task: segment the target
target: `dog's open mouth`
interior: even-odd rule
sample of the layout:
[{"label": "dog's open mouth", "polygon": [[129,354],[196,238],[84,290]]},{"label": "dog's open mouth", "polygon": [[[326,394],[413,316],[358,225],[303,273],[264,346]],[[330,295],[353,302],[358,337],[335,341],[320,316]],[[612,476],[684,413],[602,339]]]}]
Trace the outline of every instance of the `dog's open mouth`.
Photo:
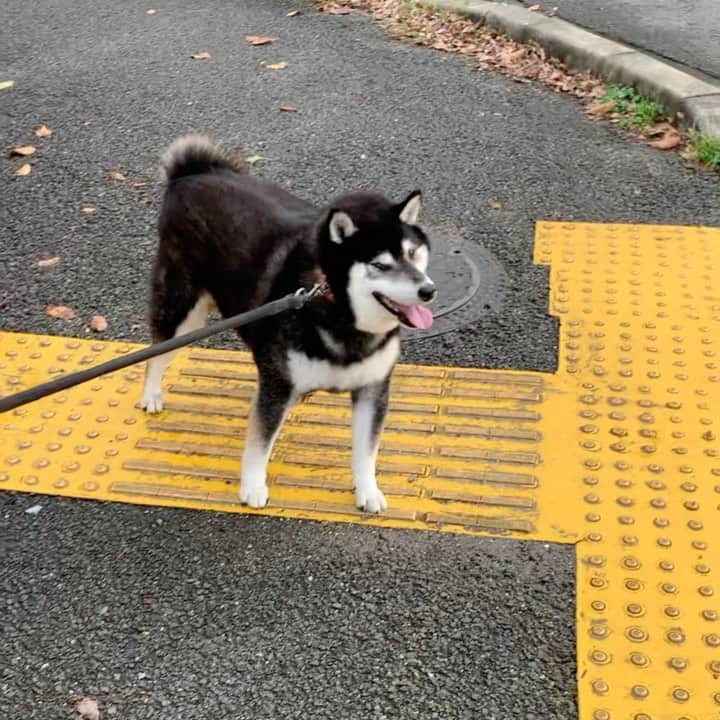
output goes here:
[{"label": "dog's open mouth", "polygon": [[404,326],[411,328],[427,330],[433,325],[434,317],[432,312],[426,305],[404,305],[393,301],[378,292],[373,293],[376,300],[387,310],[398,318]]}]

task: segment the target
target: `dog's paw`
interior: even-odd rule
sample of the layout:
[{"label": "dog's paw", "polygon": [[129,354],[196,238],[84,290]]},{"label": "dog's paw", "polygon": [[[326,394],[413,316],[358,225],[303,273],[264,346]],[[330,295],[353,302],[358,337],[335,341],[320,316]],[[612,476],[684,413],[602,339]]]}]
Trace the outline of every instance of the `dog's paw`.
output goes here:
[{"label": "dog's paw", "polygon": [[161,412],[163,409],[163,397],[162,392],[151,392],[145,391],[140,403],[140,407],[150,414],[155,414]]},{"label": "dog's paw", "polygon": [[250,485],[246,486],[241,484],[239,494],[241,503],[252,508],[263,508],[267,504],[269,497],[269,493],[267,485]]},{"label": "dog's paw", "polygon": [[387,508],[387,502],[381,490],[376,486],[365,489],[356,489],[356,506],[368,513],[379,513]]}]

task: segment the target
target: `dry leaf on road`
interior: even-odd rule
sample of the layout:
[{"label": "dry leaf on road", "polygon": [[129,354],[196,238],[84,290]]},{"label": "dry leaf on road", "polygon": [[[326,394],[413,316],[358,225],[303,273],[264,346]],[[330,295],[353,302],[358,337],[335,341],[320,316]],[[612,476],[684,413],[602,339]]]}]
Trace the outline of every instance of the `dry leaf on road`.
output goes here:
[{"label": "dry leaf on road", "polygon": [[245,38],[247,42],[254,46],[266,45],[274,42],[275,38],[263,36],[247,35],[246,34]]},{"label": "dry leaf on road", "polygon": [[148,9],[145,14],[152,15],[156,14],[157,10],[153,9]]},{"label": "dry leaf on road", "polygon": [[528,7],[529,12],[530,11],[535,12],[540,10],[540,6],[539,4],[535,4]]},{"label": "dry leaf on road", "polygon": [[15,82],[11,80],[9,81],[0,81],[0,91],[3,90],[9,89],[13,87],[14,87]]},{"label": "dry leaf on road", "polygon": [[76,710],[82,720],[100,720],[100,714],[97,699],[85,697],[79,701],[76,706]]},{"label": "dry leaf on road", "polygon": [[204,60],[211,59],[211,55],[208,51],[204,51],[202,52],[196,53],[191,55],[192,60],[193,59],[200,60]]},{"label": "dry leaf on road", "polygon": [[295,17],[300,15],[303,13],[299,10],[293,10],[287,13],[287,17]]},{"label": "dry leaf on road", "polygon": [[282,104],[279,109],[283,112],[297,112],[298,110],[296,106],[289,104]]},{"label": "dry leaf on road", "polygon": [[245,161],[252,166],[261,161],[267,159],[262,156],[257,155],[253,155],[248,157],[247,158],[246,156]]},{"label": "dry leaf on road", "polygon": [[56,305],[51,304],[47,306],[45,312],[50,317],[58,319],[70,320],[76,318],[76,313],[70,308],[66,306]]},{"label": "dry leaf on road", "polygon": [[664,135],[657,140],[652,141],[647,143],[649,146],[660,150],[669,150],[677,147],[684,142],[683,137],[678,131],[673,128],[668,129]]},{"label": "dry leaf on road", "polygon": [[16,170],[14,174],[17,176],[26,176],[30,174],[32,167],[29,163],[25,163]]},{"label": "dry leaf on road", "polygon": [[31,155],[35,153],[37,149],[34,145],[30,145],[18,147],[13,149],[10,153],[11,156],[27,156]]},{"label": "dry leaf on road", "polygon": [[43,138],[51,136],[54,133],[51,129],[44,125],[41,125],[34,129],[34,132],[37,137]]},{"label": "dry leaf on road", "polygon": [[603,103],[593,105],[587,109],[587,114],[597,117],[602,117],[606,116],[613,111],[616,106],[616,100],[610,100]]},{"label": "dry leaf on road", "polygon": [[110,179],[118,181],[122,181],[126,180],[126,176],[120,172],[118,171],[111,171],[110,174]]},{"label": "dry leaf on road", "polygon": [[278,70],[284,69],[287,67],[288,63],[284,61],[280,61],[282,62],[264,64],[265,69]]},{"label": "dry leaf on road", "polygon": [[669,131],[673,129],[669,122],[661,122],[654,125],[648,127],[643,130],[643,134],[647,137],[657,137],[664,134]]},{"label": "dry leaf on road", "polygon": [[37,266],[42,268],[55,266],[60,263],[60,258],[57,256],[39,260],[37,263]]},{"label": "dry leaf on road", "polygon": [[96,315],[91,318],[90,327],[93,331],[98,332],[102,332],[106,330],[108,326],[108,323],[104,316]]},{"label": "dry leaf on road", "polygon": [[96,208],[92,206],[83,206],[82,208],[82,212],[87,215],[92,214],[96,212]]}]

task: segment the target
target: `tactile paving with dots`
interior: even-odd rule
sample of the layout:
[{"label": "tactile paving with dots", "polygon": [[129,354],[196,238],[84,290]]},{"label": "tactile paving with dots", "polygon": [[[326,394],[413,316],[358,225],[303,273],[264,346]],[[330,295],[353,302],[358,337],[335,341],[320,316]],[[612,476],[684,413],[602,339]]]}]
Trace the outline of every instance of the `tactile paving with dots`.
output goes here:
[{"label": "tactile paving with dots", "polygon": [[[574,393],[565,418],[575,418],[575,437],[562,472],[584,488],[576,528],[585,539],[578,544],[578,668],[581,717],[596,720],[708,720],[720,718],[720,622],[718,618],[720,559],[720,461],[716,427],[720,417],[720,371],[717,354],[720,339],[720,230],[708,228],[539,223],[536,239],[535,261],[551,265],[551,312],[562,318],[558,377]],[[542,427],[547,442],[552,442],[550,427]]]},{"label": "tactile paving with dots", "polygon": [[[166,381],[166,411],[150,419],[136,408],[143,372],[130,368],[9,413],[1,419],[0,488],[98,499],[488,534],[576,543],[578,563],[577,627],[579,700],[581,720],[707,720],[720,717],[720,622],[718,616],[720,465],[716,436],[720,382],[715,348],[720,340],[720,298],[712,283],[720,259],[720,229],[540,222],[536,240],[536,262],[551,265],[551,312],[561,318],[561,349],[557,374],[499,372],[447,367],[399,366],[379,464],[380,481],[391,506],[382,517],[367,517],[353,508],[349,472],[349,411],[347,398],[319,393],[299,404],[283,430],[271,463],[271,506],[260,512],[240,507],[235,486],[254,372],[247,354],[190,349],[174,362]],[[121,344],[4,333],[0,334],[0,392],[9,393],[132,349]]]}]

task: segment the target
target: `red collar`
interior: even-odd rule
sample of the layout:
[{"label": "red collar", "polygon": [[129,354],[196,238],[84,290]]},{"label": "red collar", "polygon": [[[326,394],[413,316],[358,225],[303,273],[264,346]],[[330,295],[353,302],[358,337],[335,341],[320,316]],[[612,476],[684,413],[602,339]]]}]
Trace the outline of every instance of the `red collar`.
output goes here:
[{"label": "red collar", "polygon": [[316,283],[321,286],[323,298],[329,302],[335,303],[335,298],[331,288],[327,280],[326,274],[319,269],[316,273]]}]

